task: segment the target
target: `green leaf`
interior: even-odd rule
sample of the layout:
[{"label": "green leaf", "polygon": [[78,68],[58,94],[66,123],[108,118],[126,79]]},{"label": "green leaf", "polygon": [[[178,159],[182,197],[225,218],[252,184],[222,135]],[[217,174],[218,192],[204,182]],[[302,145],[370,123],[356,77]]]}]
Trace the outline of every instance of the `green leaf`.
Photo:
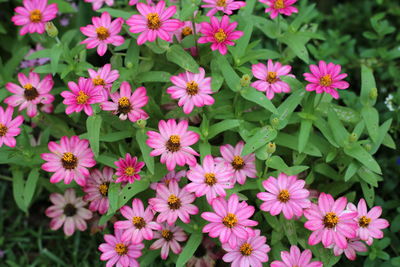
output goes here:
[{"label": "green leaf", "polygon": [[309,64],[309,55],[307,49],[305,45],[309,41],[309,37],[307,37],[303,35],[299,32],[294,33],[294,32],[287,31],[279,40],[284,43],[288,45],[291,50],[293,51],[295,55],[301,59],[306,63]]},{"label": "green leaf", "polygon": [[221,55],[219,55],[211,61],[215,61],[225,80],[225,81],[230,89],[235,92],[240,90],[241,88],[240,82],[240,78],[234,70],[231,65],[228,61],[227,58]]},{"label": "green leaf", "polygon": [[262,128],[261,128],[257,131],[255,133],[252,137],[246,140],[246,143],[243,150],[243,155],[246,155],[253,152],[259,148],[265,145],[275,139],[277,135],[277,131],[271,127],[270,126],[266,126]]},{"label": "green leaf", "polygon": [[345,177],[344,178],[345,182],[346,182],[352,178],[358,170],[360,167],[357,163],[353,162],[351,162],[348,167],[345,173]]},{"label": "green leaf", "polygon": [[109,187],[108,192],[109,205],[110,207],[107,213],[107,215],[109,215],[114,214],[119,207],[118,208],[119,192],[120,184],[118,183],[111,183]]},{"label": "green leaf", "polygon": [[310,120],[302,119],[304,120],[301,120],[299,136],[298,149],[299,152],[302,154],[306,146],[311,133],[312,127],[312,123],[314,123]]},{"label": "green leaf", "polygon": [[136,76],[135,79],[138,83],[153,82],[169,82],[170,80],[171,74],[167,72],[161,71],[148,71],[150,72],[141,73]]},{"label": "green leaf", "polygon": [[58,69],[58,65],[63,48],[62,48],[61,44],[57,44],[53,46],[51,50],[50,57],[51,71],[54,76]]},{"label": "green leaf", "polygon": [[379,165],[375,160],[361,145],[357,143],[354,143],[344,147],[344,153],[352,157],[361,163],[367,168],[370,170],[379,174],[382,174],[381,169]]},{"label": "green leaf", "polygon": [[345,142],[347,142],[349,135],[349,134],[341,122],[333,109],[330,109],[331,112],[328,112],[328,123],[335,140],[340,146],[344,146]]},{"label": "green leaf", "polygon": [[295,220],[288,220],[284,218],[283,214],[281,214],[280,217],[280,222],[283,226],[284,231],[286,236],[288,239],[290,244],[293,245],[297,245],[297,236],[296,229]]},{"label": "green leaf", "polygon": [[361,111],[361,114],[365,122],[366,127],[369,134],[371,138],[374,143],[377,142],[378,137],[379,133],[379,116],[378,112],[375,108],[368,106],[364,106]]},{"label": "green leaf", "polygon": [[96,161],[112,168],[116,168],[115,164],[113,163],[118,160],[114,156],[108,156],[110,155],[101,154],[103,155],[99,155],[96,159]]},{"label": "green leaf", "polygon": [[378,187],[378,181],[382,178],[378,175],[372,172],[365,167],[362,167],[358,169],[357,173],[360,178],[366,182],[374,187]]},{"label": "green leaf", "polygon": [[121,131],[117,132],[113,132],[105,135],[101,135],[100,137],[100,141],[105,142],[114,142],[122,140],[128,138],[132,137],[132,131]]},{"label": "green leaf", "polygon": [[305,90],[297,90],[290,94],[290,96],[277,108],[277,112],[278,111],[276,116],[272,116],[271,118],[276,118],[278,119],[280,123],[278,129],[282,129],[286,126],[288,122],[288,118],[292,115],[293,112],[300,103],[304,96],[306,92]]},{"label": "green leaf", "polygon": [[197,63],[190,54],[183,49],[180,45],[175,44],[171,46],[168,50],[166,54],[167,59],[172,62],[184,69],[194,73],[198,73],[199,71],[199,66]]},{"label": "green leaf", "polygon": [[240,29],[244,32],[244,35],[238,40],[237,40],[236,44],[233,48],[233,54],[236,60],[242,57],[246,54],[246,49],[248,45],[252,34],[253,28],[253,22],[250,20],[244,19],[245,24],[244,22],[242,25],[244,25],[244,29]]},{"label": "green leaf", "polygon": [[87,122],[86,120],[86,125],[88,133],[88,137],[90,144],[90,146],[96,158],[99,154],[100,144],[100,132],[102,121],[102,117],[99,115],[94,114],[94,115],[88,117]]},{"label": "green leaf", "polygon": [[39,177],[39,168],[35,168],[31,170],[28,176],[24,189],[24,205],[27,209],[29,207],[35,192]]},{"label": "green leaf", "polygon": [[211,146],[208,142],[202,141],[199,144],[199,145],[201,160],[203,160],[203,159],[206,155],[210,155],[212,154],[211,151]]},{"label": "green leaf", "polygon": [[242,97],[261,106],[267,110],[268,110],[273,113],[277,113],[277,110],[271,101],[262,93],[251,87],[246,87],[246,88],[240,91]]},{"label": "green leaf", "polygon": [[76,13],[77,11],[76,9],[72,7],[70,3],[64,0],[48,0],[48,4],[56,3],[58,8],[58,11],[61,13]]},{"label": "green leaf", "polygon": [[142,179],[143,180],[138,180],[133,183],[134,184],[129,184],[124,187],[120,194],[118,202],[118,208],[122,207],[123,206],[137,194],[149,188],[149,181]]},{"label": "green leaf", "polygon": [[360,182],[361,186],[364,196],[365,199],[369,207],[372,207],[374,205],[375,195],[374,188],[366,183],[367,182],[361,181]]},{"label": "green leaf", "polygon": [[180,11],[179,17],[181,21],[185,21],[189,20],[194,16],[194,12],[199,8],[199,2],[201,1],[195,0],[182,0],[181,3],[182,3],[181,7],[182,5],[181,13]]},{"label": "green leaf", "polygon": [[[281,146],[291,148],[289,149],[297,150],[298,148],[298,138],[295,136],[281,132],[279,132],[278,135],[274,141],[275,142],[277,146]],[[309,141],[305,147],[304,152],[304,153],[313,156],[317,157],[321,157],[322,155],[320,149],[316,146],[310,142]]]},{"label": "green leaf", "polygon": [[125,66],[129,68],[129,65],[132,65],[133,69],[134,70],[136,71],[138,67],[139,61],[139,56],[140,48],[135,39],[131,39],[126,55],[124,63],[125,63]]},{"label": "green leaf", "polygon": [[43,50],[38,50],[34,52],[28,56],[27,57],[28,60],[30,60],[38,58],[48,58],[51,53],[51,49],[41,49]]},{"label": "green leaf", "polygon": [[372,106],[375,104],[376,100],[377,99],[373,100],[370,96],[371,90],[375,90],[376,88],[376,84],[372,69],[362,64],[361,69],[361,93],[360,98],[361,102],[363,105]]},{"label": "green leaf", "polygon": [[107,7],[105,7],[98,10],[96,11],[99,13],[107,12],[113,17],[118,18],[120,17],[124,19],[125,20],[129,19],[133,14],[132,12],[125,11],[111,8]]},{"label": "green leaf", "polygon": [[[372,148],[370,152],[372,153],[370,154],[375,154],[378,150],[381,145],[384,141],[386,136],[387,136],[391,137],[388,134],[388,132],[392,123],[392,119],[390,119],[386,121],[379,127],[378,132],[378,136],[376,142],[374,143]],[[391,148],[395,149],[395,146]]]},{"label": "green leaf", "polygon": [[22,211],[27,212],[27,208],[25,204],[24,197],[24,185],[25,183],[23,177],[23,172],[20,170],[12,170],[13,180],[13,193],[14,199],[17,205]]},{"label": "green leaf", "polygon": [[214,124],[209,127],[208,134],[208,139],[210,139],[214,137],[220,133],[231,129],[237,127],[239,127],[240,123],[240,121],[238,120],[225,120],[218,123]]},{"label": "green leaf", "polygon": [[147,167],[151,174],[154,174],[154,157],[152,157],[151,158],[150,153],[152,150],[146,143],[147,137],[144,129],[140,129],[136,131],[136,139],[140,148],[142,155]]},{"label": "green leaf", "polygon": [[194,232],[190,237],[183,250],[179,256],[176,262],[176,266],[179,267],[184,267],[187,262],[194,254],[197,249],[201,243],[203,237],[201,232]]}]

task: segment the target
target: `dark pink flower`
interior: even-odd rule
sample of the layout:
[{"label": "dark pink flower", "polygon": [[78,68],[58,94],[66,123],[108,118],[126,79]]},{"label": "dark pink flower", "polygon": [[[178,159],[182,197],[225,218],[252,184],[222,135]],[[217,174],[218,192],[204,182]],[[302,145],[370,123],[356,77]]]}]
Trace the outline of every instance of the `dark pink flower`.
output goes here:
[{"label": "dark pink flower", "polygon": [[312,259],[312,255],[311,251],[307,249],[302,252],[300,250],[297,246],[293,245],[292,245],[290,249],[290,252],[284,251],[281,252],[281,257],[282,261],[274,261],[271,263],[271,267],[322,267],[323,263],[319,261],[316,261],[310,262]]},{"label": "dark pink flower", "polygon": [[150,187],[151,189],[156,190],[158,184],[164,184],[168,187],[170,182],[174,181],[178,183],[179,183],[180,179],[186,176],[186,171],[182,170],[183,171],[175,172],[174,170],[169,172],[157,183],[157,182],[151,184]]},{"label": "dark pink flower", "polygon": [[12,118],[14,109],[10,106],[8,106],[5,110],[0,105],[0,147],[4,145],[11,147],[15,147],[16,145],[16,141],[15,136],[19,135],[21,131],[20,126],[23,122],[24,121],[24,117],[20,115],[13,119]]},{"label": "dark pink flower", "polygon": [[113,6],[114,2],[114,0],[84,0],[84,1],[92,4],[92,6],[93,10],[97,10],[99,9],[105,4],[109,6]]},{"label": "dark pink flower", "polygon": [[170,225],[163,223],[161,231],[155,232],[154,239],[157,239],[150,247],[151,250],[153,250],[161,248],[161,257],[163,260],[167,259],[170,248],[174,254],[180,254],[182,250],[181,245],[177,242],[183,242],[188,238],[184,231],[179,227],[174,225]]},{"label": "dark pink flower", "polygon": [[121,158],[117,161],[113,163],[118,167],[116,174],[117,178],[118,179],[114,182],[118,183],[125,182],[132,183],[136,180],[140,180],[141,178],[139,174],[142,168],[144,167],[145,163],[143,162],[139,162],[137,158],[138,157],[133,157],[128,153],[126,153],[125,158]]},{"label": "dark pink flower", "polygon": [[289,16],[293,13],[298,13],[298,8],[291,6],[297,2],[297,0],[258,0],[262,3],[266,4],[268,6],[265,10],[265,13],[270,13],[270,15],[271,19],[275,19],[279,14],[283,14],[284,15]]},{"label": "dark pink flower", "polygon": [[346,257],[350,260],[354,261],[356,258],[356,252],[364,252],[368,251],[368,249],[366,245],[358,238],[348,239],[348,245],[346,249],[342,249],[337,246],[338,245],[333,245],[333,251],[335,256],[340,256],[344,252]]},{"label": "dark pink flower", "polygon": [[232,15],[233,11],[245,6],[246,2],[242,1],[228,0],[204,0],[202,1],[206,3],[205,5],[201,5],[202,8],[211,8],[207,13],[206,15],[211,17],[215,15],[218,11],[222,11],[224,13],[228,15]]}]

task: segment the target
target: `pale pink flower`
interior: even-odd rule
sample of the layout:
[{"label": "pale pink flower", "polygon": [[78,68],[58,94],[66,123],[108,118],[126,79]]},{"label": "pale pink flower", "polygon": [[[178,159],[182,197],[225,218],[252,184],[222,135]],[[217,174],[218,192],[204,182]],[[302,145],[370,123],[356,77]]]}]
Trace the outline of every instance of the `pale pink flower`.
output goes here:
[{"label": "pale pink flower", "polygon": [[[92,80],[94,86],[101,86],[106,90],[105,94],[109,89],[111,89],[113,82],[119,78],[119,74],[118,70],[112,70],[111,68],[111,64],[105,64],[104,66],[100,68],[96,71],[92,69],[88,69],[88,71],[89,75]],[[107,98],[107,93],[106,96]]]},{"label": "pale pink flower", "polygon": [[307,249],[302,252],[300,250],[297,246],[293,245],[292,245],[290,249],[290,252],[285,251],[281,251],[281,257],[282,261],[274,261],[271,263],[271,267],[322,267],[323,263],[319,261],[314,261],[310,262],[312,259],[312,253],[311,251]]},{"label": "pale pink flower", "polygon": [[144,167],[145,163],[143,162],[138,161],[137,157],[133,157],[128,153],[124,157],[126,158],[121,158],[117,161],[113,163],[118,167],[116,172],[117,180],[114,182],[118,183],[125,182],[132,183],[136,180],[140,180],[141,178],[140,174],[139,174],[142,168]]},{"label": "pale pink flower", "polygon": [[0,147],[4,145],[11,147],[15,147],[16,145],[16,141],[15,136],[19,135],[21,131],[20,126],[23,122],[25,118],[21,115],[18,116],[13,119],[12,118],[14,110],[11,106],[8,106],[5,110],[0,105]]},{"label": "pale pink flower", "polygon": [[18,78],[20,85],[15,84],[10,82],[5,85],[8,91],[14,94],[4,100],[5,103],[13,107],[19,106],[19,111],[27,108],[27,114],[30,118],[36,116],[38,112],[37,107],[40,104],[51,104],[54,100],[54,96],[49,93],[52,89],[54,84],[51,74],[47,75],[41,81],[39,74],[34,72],[30,72],[27,78],[24,73],[18,73]]},{"label": "pale pink flower", "polygon": [[37,66],[43,65],[51,60],[49,59],[51,58],[44,58],[26,59],[33,53],[44,49],[44,47],[39,43],[37,43],[35,47],[30,49],[26,55],[25,54],[24,59],[20,64],[20,68],[31,68]]},{"label": "pale pink flower", "polygon": [[73,179],[81,186],[86,186],[86,180],[90,173],[87,168],[93,167],[96,163],[94,159],[94,155],[89,145],[89,141],[85,139],[81,139],[77,136],[73,136],[69,138],[65,136],[61,138],[60,145],[53,141],[49,142],[48,147],[51,153],[45,153],[41,154],[41,158],[47,162],[42,165],[42,169],[48,172],[55,172],[50,179],[50,183],[56,183],[64,180],[64,184],[69,184]]},{"label": "pale pink flower", "polygon": [[125,40],[122,36],[118,35],[120,32],[124,21],[122,18],[118,18],[112,21],[109,12],[103,12],[100,17],[92,17],[92,24],[80,28],[81,32],[88,37],[88,38],[81,42],[81,44],[86,44],[86,49],[91,49],[97,47],[97,52],[99,56],[103,56],[106,53],[108,45],[109,44],[116,46],[119,46],[123,44]]},{"label": "pale pink flower", "polygon": [[178,123],[173,119],[166,121],[160,120],[158,126],[160,133],[152,131],[148,131],[147,134],[148,138],[146,142],[147,145],[154,149],[150,154],[150,156],[161,156],[160,163],[166,163],[167,169],[170,171],[174,170],[176,165],[183,166],[186,164],[193,167],[196,163],[196,156],[200,155],[194,150],[190,146],[196,143],[199,139],[199,134],[192,131],[188,131],[188,123],[186,120]]},{"label": "pale pink flower", "polygon": [[170,248],[174,254],[180,254],[182,250],[181,245],[177,242],[182,242],[186,241],[187,237],[183,229],[177,226],[164,223],[162,227],[161,231],[155,232],[154,239],[157,239],[150,247],[151,250],[153,250],[161,248],[161,259],[166,260],[169,254]]},{"label": "pale pink flower", "polygon": [[246,6],[246,4],[244,1],[226,0],[204,0],[202,1],[206,3],[205,5],[201,5],[202,8],[212,8],[207,12],[206,16],[214,16],[218,11],[222,11],[224,13],[228,15],[232,15],[233,11],[241,8],[242,7]]},{"label": "pale pink flower", "polygon": [[76,228],[80,231],[84,231],[87,229],[87,225],[86,221],[92,217],[92,212],[85,208],[87,203],[83,201],[81,197],[76,197],[75,191],[72,187],[68,189],[66,189],[64,195],[56,193],[52,193],[50,196],[50,200],[54,205],[47,208],[45,212],[48,217],[52,218],[50,224],[50,228],[53,230],[58,230],[62,225],[65,235],[70,236],[74,233]]},{"label": "pale pink flower", "polygon": [[139,1],[140,0],[130,0],[129,3],[129,5],[133,5],[132,6],[137,4]]},{"label": "pale pink flower", "polygon": [[266,4],[268,6],[265,10],[265,13],[270,13],[270,15],[271,19],[275,19],[279,14],[283,14],[284,15],[289,16],[293,13],[298,13],[298,8],[291,6],[297,2],[297,0],[258,0],[262,3]]},{"label": "pale pink flower", "polygon": [[364,242],[363,242],[358,238],[348,239],[348,245],[346,249],[342,249],[337,246],[338,245],[333,245],[333,251],[335,256],[340,256],[344,252],[346,257],[350,260],[354,261],[356,258],[356,252],[364,252],[368,251],[368,249]]},{"label": "pale pink flower", "polygon": [[92,4],[92,6],[93,10],[97,10],[99,9],[105,4],[109,6],[113,6],[114,2],[114,0],[84,0],[84,1]]},{"label": "pale pink flower", "polygon": [[43,34],[45,31],[45,23],[52,20],[56,17],[58,10],[57,4],[53,4],[47,5],[48,0],[23,0],[23,7],[21,6],[16,7],[15,10],[16,15],[13,16],[11,20],[15,25],[19,26],[23,26],[20,31],[20,35],[24,35],[29,32],[30,33],[34,33]]},{"label": "pale pink flower", "polygon": [[168,187],[170,182],[174,181],[178,183],[181,179],[182,177],[186,177],[186,171],[184,170],[177,172],[175,172],[174,170],[169,172],[157,183],[157,182],[151,184],[150,187],[151,189],[156,190],[158,184],[164,184]]}]

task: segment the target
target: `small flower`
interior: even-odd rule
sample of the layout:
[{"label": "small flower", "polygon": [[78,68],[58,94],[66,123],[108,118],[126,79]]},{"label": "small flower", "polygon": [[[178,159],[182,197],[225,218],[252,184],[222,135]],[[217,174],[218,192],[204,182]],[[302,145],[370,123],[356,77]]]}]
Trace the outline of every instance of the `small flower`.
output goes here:
[{"label": "small flower", "polygon": [[266,4],[268,6],[265,10],[265,13],[270,13],[270,15],[271,19],[275,19],[279,14],[283,14],[284,15],[289,16],[293,13],[298,13],[298,8],[291,6],[297,2],[297,0],[258,0],[262,3]]},{"label": "small flower", "polygon": [[44,58],[28,59],[29,56],[35,52],[45,49],[44,48],[40,43],[37,43],[35,47],[30,49],[26,55],[25,54],[24,59],[20,64],[20,68],[24,69],[25,68],[31,68],[37,66],[43,65],[51,60],[49,59],[51,58]]},{"label": "small flower", "polygon": [[150,247],[151,250],[153,250],[161,248],[161,257],[164,261],[168,257],[170,248],[174,254],[180,254],[182,250],[181,245],[177,242],[182,242],[186,241],[187,237],[183,229],[177,226],[173,225],[164,224],[162,224],[162,229],[154,234],[154,239],[157,239]]},{"label": "small flower", "polygon": [[90,174],[87,168],[93,167],[96,163],[94,159],[94,155],[92,151],[89,147],[89,141],[85,139],[81,139],[77,136],[73,136],[69,138],[65,136],[61,138],[60,145],[53,141],[49,142],[48,147],[51,153],[45,153],[41,154],[41,158],[47,162],[42,165],[42,169],[48,172],[55,172],[50,179],[50,183],[56,183],[64,180],[64,184],[70,184],[73,179],[81,186],[86,186],[86,179]]},{"label": "small flower", "polygon": [[129,5],[134,6],[132,5],[136,5],[139,1],[140,0],[130,0],[129,3]]},{"label": "small flower", "polygon": [[97,10],[99,9],[105,4],[109,6],[113,6],[114,2],[114,0],[84,0],[85,2],[92,3],[92,6],[93,10]]},{"label": "small flower", "polygon": [[171,171],[166,174],[160,181],[159,183],[152,183],[150,186],[151,189],[156,190],[158,184],[164,184],[168,187],[170,182],[174,181],[178,183],[182,177],[186,177],[186,171],[183,170],[176,173],[175,171]]},{"label": "small flower", "polygon": [[118,167],[116,174],[117,178],[116,183],[126,182],[131,183],[132,183],[136,180],[140,180],[141,178],[139,174],[139,173],[144,166],[146,164],[143,162],[139,162],[137,158],[138,157],[133,157],[128,153],[124,157],[126,158],[121,158],[117,161],[113,163]]},{"label": "small flower", "polygon": [[48,217],[52,218],[50,225],[51,230],[58,230],[62,225],[65,235],[70,236],[74,233],[76,228],[80,231],[84,231],[87,229],[87,225],[86,220],[89,220],[92,216],[92,212],[85,208],[84,208],[87,203],[83,201],[81,197],[76,197],[75,190],[72,188],[68,188],[63,195],[56,193],[52,193],[50,196],[50,200],[54,205],[47,208],[45,212]]},{"label": "small flower", "polygon": [[18,26],[23,26],[20,31],[20,35],[24,35],[29,32],[30,33],[36,33],[43,34],[45,31],[45,23],[52,20],[56,17],[58,10],[57,4],[53,4],[47,5],[47,0],[23,0],[23,7],[19,6],[15,8],[15,14],[11,19],[14,24]]},{"label": "small flower", "polygon": [[125,40],[122,36],[118,35],[120,32],[124,21],[122,18],[118,18],[112,21],[109,12],[103,12],[100,17],[93,17],[92,20],[93,25],[91,24],[80,28],[81,32],[88,38],[81,42],[81,44],[86,44],[86,49],[91,49],[97,47],[97,52],[99,56],[103,56],[106,53],[108,44],[111,44],[115,46],[119,46],[123,44]]},{"label": "small flower", "polygon": [[220,22],[215,16],[210,18],[211,23],[206,22],[202,22],[200,32],[205,36],[199,37],[198,43],[212,43],[211,48],[213,51],[218,49],[221,54],[224,55],[227,53],[227,45],[233,46],[235,44],[232,40],[238,39],[243,35],[243,31],[234,31],[237,26],[237,22],[229,23],[229,16],[224,15]]},{"label": "small flower", "polygon": [[358,238],[348,239],[348,245],[346,249],[342,249],[337,246],[338,245],[333,245],[333,251],[335,256],[340,256],[344,252],[346,257],[350,260],[354,261],[356,258],[356,252],[364,252],[368,251],[368,250],[365,244]]},{"label": "small flower", "polygon": [[331,95],[333,98],[338,99],[340,94],[335,89],[347,89],[350,85],[345,81],[341,81],[348,76],[346,73],[341,73],[341,66],[330,63],[327,64],[325,61],[319,61],[319,65],[310,65],[310,69],[311,73],[304,73],[305,80],[310,82],[306,87],[306,91],[314,91],[318,94],[325,92]]},{"label": "small flower", "polygon": [[[179,42],[182,42],[183,39],[191,35],[194,35],[196,32],[196,36],[200,31],[200,27],[201,28],[200,24],[195,23],[195,29],[193,26],[193,22],[191,21],[186,21],[184,22],[183,22],[182,26],[173,32],[173,34]],[[190,51],[192,56],[194,57],[198,56],[198,51],[196,46],[194,46],[192,47],[184,50],[188,50]]]},{"label": "small flower", "polygon": [[322,267],[323,263],[319,261],[316,261],[310,262],[312,258],[312,253],[311,251],[307,249],[302,252],[300,250],[297,246],[293,245],[292,245],[290,249],[290,252],[284,251],[281,252],[281,257],[282,261],[274,261],[271,263],[271,267],[295,267],[299,266],[304,267]]},{"label": "small flower", "polygon": [[[100,68],[96,71],[92,69],[88,69],[88,71],[89,75],[92,80],[94,86],[101,86],[106,90],[107,90],[111,89],[113,82],[119,78],[119,74],[118,70],[111,70],[111,64],[105,64],[104,66]],[[107,93],[106,96],[107,98]]]},{"label": "small flower", "polygon": [[13,119],[12,118],[14,110],[11,106],[8,106],[5,110],[0,105],[0,147],[4,145],[11,147],[15,147],[16,145],[16,141],[15,136],[19,135],[21,131],[20,126],[23,122],[24,121],[24,117],[20,115]]},{"label": "small flower", "polygon": [[228,15],[232,15],[233,11],[241,8],[242,7],[246,6],[246,4],[244,1],[224,0],[204,0],[202,1],[208,4],[202,5],[200,6],[203,8],[212,8],[207,12],[206,16],[214,16],[218,11],[222,11],[224,13]]}]

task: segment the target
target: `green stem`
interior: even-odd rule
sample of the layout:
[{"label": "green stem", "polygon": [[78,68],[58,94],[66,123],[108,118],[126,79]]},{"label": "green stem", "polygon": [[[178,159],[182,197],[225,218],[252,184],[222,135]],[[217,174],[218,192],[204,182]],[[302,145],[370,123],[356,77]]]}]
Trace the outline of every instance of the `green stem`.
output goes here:
[{"label": "green stem", "polygon": [[57,43],[57,44],[61,44],[61,42],[59,38],[58,37],[57,35],[55,38],[55,39]]},{"label": "green stem", "polygon": [[197,52],[198,55],[200,55],[198,47],[197,38],[197,33],[196,29],[195,16],[192,16],[192,20],[191,18],[193,32],[195,45]]},{"label": "green stem", "polygon": [[277,22],[278,25],[277,26],[278,30],[277,35],[277,42],[279,50],[280,55],[282,52],[282,45],[280,41],[279,40],[280,36],[281,38],[281,15],[278,15]]},{"label": "green stem", "polygon": [[319,97],[318,98],[317,102],[314,106],[314,110],[317,110],[318,107],[322,101],[323,97],[323,94],[316,94],[316,97],[315,98]]},{"label": "green stem", "polygon": [[14,180],[12,178],[7,176],[1,175],[0,174],[0,179],[7,181],[13,182],[12,181]]}]

